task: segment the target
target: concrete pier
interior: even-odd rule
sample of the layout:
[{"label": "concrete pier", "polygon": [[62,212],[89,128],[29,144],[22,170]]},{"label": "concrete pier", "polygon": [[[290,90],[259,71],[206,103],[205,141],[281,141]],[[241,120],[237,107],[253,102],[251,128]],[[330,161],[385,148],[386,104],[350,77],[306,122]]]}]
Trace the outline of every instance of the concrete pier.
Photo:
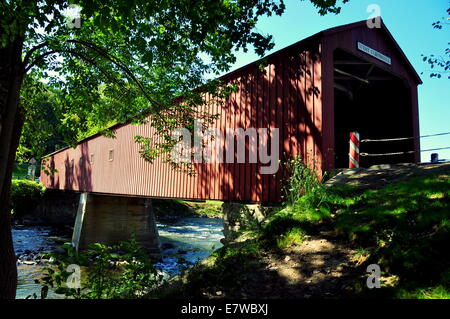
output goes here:
[{"label": "concrete pier", "polygon": [[153,210],[151,199],[135,197],[115,196],[87,193],[82,193],[80,197],[73,235],[72,239],[72,243],[77,250],[82,250],[88,248],[88,244],[97,242],[107,245],[114,245],[120,242],[129,240],[134,233],[137,241],[143,245],[149,253],[156,253],[160,252],[160,243]]}]

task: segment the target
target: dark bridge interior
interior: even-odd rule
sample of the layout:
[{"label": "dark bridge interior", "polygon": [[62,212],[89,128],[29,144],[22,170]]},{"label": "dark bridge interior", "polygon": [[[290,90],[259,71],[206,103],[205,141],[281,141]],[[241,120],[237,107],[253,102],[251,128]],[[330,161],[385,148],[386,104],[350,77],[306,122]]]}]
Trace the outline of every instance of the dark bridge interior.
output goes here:
[{"label": "dark bridge interior", "polygon": [[[412,105],[409,86],[404,80],[368,62],[358,58],[342,50],[336,50],[334,54],[335,138],[335,168],[348,168],[349,138],[349,132],[356,131],[360,133],[360,139],[382,139],[413,136]],[[373,142],[361,143],[360,153],[378,154],[414,151],[414,140],[405,141],[385,142]],[[367,167],[377,164],[386,164],[414,162],[414,154],[403,154],[405,155],[375,156],[360,156],[360,167]]]}]

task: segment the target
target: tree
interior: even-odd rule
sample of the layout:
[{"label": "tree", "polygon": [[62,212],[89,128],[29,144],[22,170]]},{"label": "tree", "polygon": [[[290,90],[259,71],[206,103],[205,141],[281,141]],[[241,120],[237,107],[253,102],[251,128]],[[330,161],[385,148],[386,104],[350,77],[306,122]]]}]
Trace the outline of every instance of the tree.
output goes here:
[{"label": "tree", "polygon": [[64,128],[62,124],[63,116],[60,105],[61,95],[59,91],[53,90],[45,84],[30,77],[26,77],[22,86],[19,104],[21,108],[25,110],[25,119],[16,156],[16,162],[27,162],[32,158],[39,159],[45,155],[67,146],[64,135]]},{"label": "tree", "polygon": [[[440,78],[442,77],[442,75],[450,73],[450,48],[446,48],[444,54],[439,56],[435,56],[434,54],[426,55],[428,56],[422,54],[423,61],[429,64],[432,70],[430,72],[430,77],[433,78],[433,77]],[[450,25],[450,8],[446,10],[448,17],[438,21],[434,22],[432,25],[434,29],[441,30]],[[450,74],[447,78],[450,79]]]},{"label": "tree", "polygon": [[[79,0],[76,7],[64,0],[0,0],[0,258],[0,298],[14,298],[17,280],[16,263],[10,230],[9,197],[12,169],[27,110],[19,101],[24,81],[29,78],[34,81],[49,80],[48,84],[62,92],[61,105],[61,123],[65,130],[65,136],[69,143],[75,144],[77,133],[88,129],[89,123],[101,126],[111,122],[121,122],[134,118],[142,121],[149,115],[156,129],[164,136],[172,127],[189,123],[196,115],[195,106],[202,102],[202,92],[220,95],[224,89],[214,81],[205,86],[203,76],[207,73],[218,74],[229,69],[235,60],[234,49],[247,50],[251,45],[260,56],[274,45],[271,36],[262,34],[255,29],[258,18],[264,15],[280,15],[286,10],[282,0],[226,0],[218,1],[196,0],[150,0],[145,2],[134,0]],[[337,0],[310,0],[318,8],[320,15],[330,12],[338,13]],[[182,103],[173,103],[180,95],[183,99]]]}]

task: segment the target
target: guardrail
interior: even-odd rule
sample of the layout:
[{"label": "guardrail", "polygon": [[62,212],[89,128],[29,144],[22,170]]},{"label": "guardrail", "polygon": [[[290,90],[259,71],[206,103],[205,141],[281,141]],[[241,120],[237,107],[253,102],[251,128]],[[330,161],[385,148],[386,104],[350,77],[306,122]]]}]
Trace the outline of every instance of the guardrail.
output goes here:
[{"label": "guardrail", "polygon": [[[358,168],[360,163],[360,157],[372,157],[389,156],[393,156],[416,153],[413,151],[392,152],[388,153],[372,153],[360,152],[360,146],[362,143],[383,142],[389,142],[409,140],[432,137],[437,136],[449,135],[450,132],[439,133],[414,137],[387,138],[381,139],[366,139],[360,140],[360,134],[357,132],[350,132],[350,139],[349,143],[350,147],[349,158],[349,168]],[[441,150],[450,149],[450,146],[446,147],[442,147],[430,149],[420,150],[420,152],[424,152],[435,151]],[[437,159],[435,160],[438,161],[437,156],[433,156]]]}]

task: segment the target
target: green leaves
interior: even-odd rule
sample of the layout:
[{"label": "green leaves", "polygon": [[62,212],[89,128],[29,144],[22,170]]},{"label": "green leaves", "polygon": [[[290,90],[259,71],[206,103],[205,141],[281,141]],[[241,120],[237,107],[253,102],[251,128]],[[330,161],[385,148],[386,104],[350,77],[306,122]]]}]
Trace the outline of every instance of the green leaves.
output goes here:
[{"label": "green leaves", "polygon": [[11,187],[11,203],[15,218],[21,218],[27,214],[31,214],[36,207],[39,202],[44,194],[46,189],[43,185],[33,181],[27,180],[12,180]]},{"label": "green leaves", "polygon": [[[54,114],[48,123],[56,128],[58,140],[49,143],[54,146],[61,145],[61,136],[65,143],[72,145],[92,132],[104,131],[110,124],[123,123],[136,118],[141,121],[147,118],[160,136],[159,154],[166,154],[170,146],[169,131],[191,122],[196,118],[209,123],[215,118],[206,112],[200,114],[196,112],[198,105],[202,104],[206,95],[223,98],[228,89],[217,82],[212,85],[205,85],[205,74],[219,74],[230,69],[235,60],[235,50],[253,48],[261,56],[274,45],[272,37],[254,29],[260,17],[283,14],[285,7],[283,0],[229,0],[225,1],[191,0],[152,0],[148,1],[114,0],[95,1],[89,0],[68,1],[63,0],[45,1],[14,0],[1,3],[0,28],[0,42],[4,45],[18,37],[24,38],[23,63],[24,72],[28,73],[22,96],[22,103],[28,114],[24,144],[32,153],[41,155],[49,150],[40,149],[30,136],[37,133],[36,140],[45,145],[51,138],[44,123],[42,113]],[[309,0],[320,9],[319,13],[338,12],[337,1]],[[49,93],[34,94],[34,88],[43,81],[47,83]],[[80,9],[77,17],[73,17],[68,12],[75,3]],[[68,23],[68,18],[79,19],[80,24]],[[36,126],[31,124],[34,117],[39,119]]]},{"label": "green leaves", "polygon": [[[427,72],[430,76],[430,78],[440,78],[444,75],[450,73],[450,48],[446,48],[443,54],[439,56],[436,56],[432,54],[428,56],[422,54],[423,62],[427,62],[431,69],[431,70]],[[449,25],[448,18],[442,18],[442,21],[437,21],[432,24],[433,28],[437,30],[442,30],[444,27]],[[446,11],[449,16],[450,14],[450,8]],[[450,79],[450,74],[447,78]],[[422,75],[425,72],[421,72]]]},{"label": "green leaves", "polygon": [[[313,3],[315,7],[319,9],[319,11],[318,11],[320,15],[325,15],[329,13],[339,14],[341,9],[342,8],[336,4],[341,1],[337,0],[311,0],[311,3]],[[350,0],[342,0],[342,4],[344,4],[348,2]]]},{"label": "green leaves", "polygon": [[[66,254],[51,254],[57,266],[47,267],[45,277],[39,282],[42,286],[41,298],[45,299],[50,287],[55,289],[56,293],[64,294],[66,297],[78,299],[117,299],[140,298],[148,297],[156,287],[162,283],[163,277],[151,263],[150,258],[136,240],[134,238],[114,246],[108,246],[98,243],[91,244],[89,250],[78,253],[71,247],[65,246]],[[67,288],[67,280],[72,273],[67,271],[69,265],[77,265],[83,267],[81,274],[81,288]]]}]

